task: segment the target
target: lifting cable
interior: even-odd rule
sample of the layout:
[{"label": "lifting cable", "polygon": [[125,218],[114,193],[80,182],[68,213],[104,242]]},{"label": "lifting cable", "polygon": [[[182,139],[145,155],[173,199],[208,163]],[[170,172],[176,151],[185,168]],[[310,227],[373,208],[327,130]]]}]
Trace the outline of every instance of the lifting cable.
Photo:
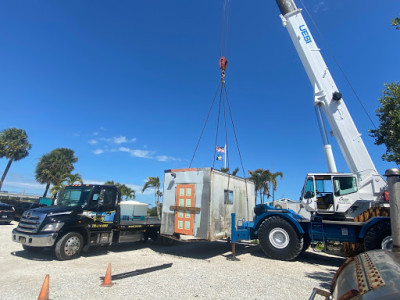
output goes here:
[{"label": "lifting cable", "polygon": [[300,0],[300,2],[307,14],[315,28],[321,38],[322,41],[325,45],[328,52],[339,69],[342,74],[342,75],[352,91],[362,108],[364,112],[374,128],[377,129],[377,128],[370,115],[367,111],[358,94],[352,84],[350,80],[344,71],[333,53],[333,52],[330,47],[329,44],[320,30],[318,26],[312,17],[310,13],[305,5],[302,0]]},{"label": "lifting cable", "polygon": [[227,114],[229,115],[236,144],[240,160],[242,170],[245,182],[246,198],[246,204],[247,217],[249,217],[248,204],[249,202],[248,197],[247,180],[239,145],[235,127],[232,115],[231,106],[229,102],[225,81],[226,71],[228,65],[228,61],[224,55],[227,55],[228,51],[229,20],[230,10],[230,0],[223,0],[223,8],[221,42],[221,56],[218,63],[221,73],[220,81],[216,91],[199,138],[196,147],[189,165],[191,169],[192,164],[200,143],[201,139],[203,135],[218,93],[219,91],[219,100],[214,149],[213,160],[213,164],[212,168],[214,169],[215,165],[217,148],[221,113],[221,109],[223,110],[225,143],[226,147],[224,147],[226,159],[226,166],[228,170],[228,186],[226,191],[227,195],[224,191],[225,210],[224,225],[224,236],[225,232],[227,213],[227,203],[228,205],[230,195],[229,190],[229,186],[231,174],[229,172],[230,164],[228,146],[228,135]]}]

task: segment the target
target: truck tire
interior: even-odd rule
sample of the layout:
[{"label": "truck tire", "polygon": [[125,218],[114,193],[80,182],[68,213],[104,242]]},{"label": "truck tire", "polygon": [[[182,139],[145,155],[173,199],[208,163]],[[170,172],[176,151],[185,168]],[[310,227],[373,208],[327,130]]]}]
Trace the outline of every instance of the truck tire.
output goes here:
[{"label": "truck tire", "polygon": [[83,240],[82,235],[76,232],[71,232],[61,237],[57,242],[55,248],[55,253],[56,257],[60,260],[67,260],[74,259],[78,257],[79,257],[84,245],[83,244]]},{"label": "truck tire", "polygon": [[364,247],[365,251],[368,251],[378,249],[382,249],[382,242],[386,237],[391,236],[391,227],[390,223],[386,222],[379,222],[374,225],[369,229],[365,235],[364,240]]},{"label": "truck tire", "polygon": [[273,216],[264,220],[258,231],[258,237],[261,248],[267,257],[280,260],[293,260],[300,254],[303,248],[303,236],[299,233],[296,230],[289,222],[282,218],[277,216]]}]

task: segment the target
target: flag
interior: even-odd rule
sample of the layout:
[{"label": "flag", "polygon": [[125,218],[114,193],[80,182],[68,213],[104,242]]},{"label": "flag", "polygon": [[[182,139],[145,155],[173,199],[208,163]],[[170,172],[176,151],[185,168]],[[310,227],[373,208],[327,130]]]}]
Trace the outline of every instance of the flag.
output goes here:
[{"label": "flag", "polygon": [[221,155],[217,155],[216,160],[218,161],[222,160],[222,156]]},{"label": "flag", "polygon": [[216,146],[216,151],[222,153],[226,152],[225,151],[225,148],[224,147],[220,147]]}]

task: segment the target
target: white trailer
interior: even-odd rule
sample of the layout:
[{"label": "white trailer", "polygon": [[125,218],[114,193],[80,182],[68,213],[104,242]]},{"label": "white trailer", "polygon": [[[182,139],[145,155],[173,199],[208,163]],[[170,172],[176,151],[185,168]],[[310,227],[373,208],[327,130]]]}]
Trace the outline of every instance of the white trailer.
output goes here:
[{"label": "white trailer", "polygon": [[164,179],[163,202],[161,228],[160,235],[180,237],[183,240],[207,240],[212,241],[231,237],[231,213],[236,213],[237,219],[248,219],[253,217],[255,204],[254,184],[248,180],[215,170],[211,168],[193,168],[189,169],[185,169],[165,170]]}]

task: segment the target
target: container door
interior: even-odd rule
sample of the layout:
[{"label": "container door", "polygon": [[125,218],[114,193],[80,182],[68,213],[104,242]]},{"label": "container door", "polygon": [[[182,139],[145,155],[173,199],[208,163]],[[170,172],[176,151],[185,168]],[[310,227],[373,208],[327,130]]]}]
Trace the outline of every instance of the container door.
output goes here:
[{"label": "container door", "polygon": [[188,235],[193,235],[194,211],[185,210],[185,207],[194,207],[195,201],[194,195],[195,191],[194,184],[178,184],[176,191],[176,204],[177,208],[175,211],[175,233],[178,233]]}]

